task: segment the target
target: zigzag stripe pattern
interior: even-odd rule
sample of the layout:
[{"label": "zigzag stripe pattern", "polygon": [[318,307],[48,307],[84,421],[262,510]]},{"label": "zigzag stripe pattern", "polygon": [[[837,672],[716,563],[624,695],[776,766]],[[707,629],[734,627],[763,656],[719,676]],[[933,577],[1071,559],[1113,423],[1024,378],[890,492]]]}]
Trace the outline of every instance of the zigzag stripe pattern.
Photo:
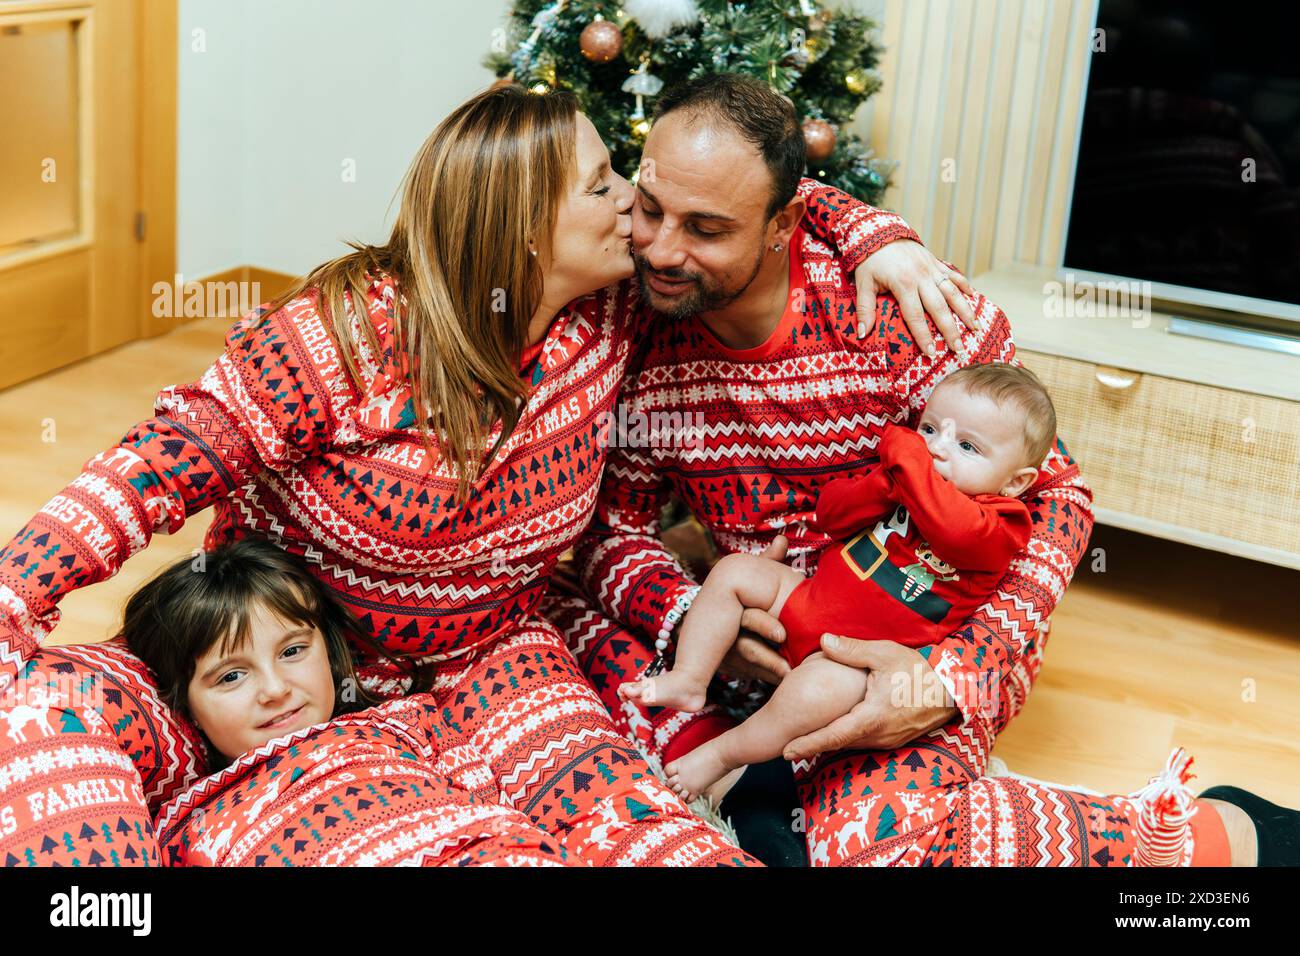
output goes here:
[{"label": "zigzag stripe pattern", "polygon": [[[939,748],[909,745],[892,751],[830,755],[800,781],[801,797],[807,818],[811,857],[814,865],[1039,866],[1131,866],[1143,845],[1139,822],[1145,801],[1054,785],[1015,776],[971,778],[965,757],[951,741],[963,731],[952,723],[939,734],[924,739],[944,742]],[[1178,862],[1190,863],[1190,853]]]},{"label": "zigzag stripe pattern", "polygon": [[[589,686],[583,680],[570,684],[553,684],[539,690],[532,696],[515,698],[508,706],[497,710],[490,719],[483,720],[474,741],[489,761],[496,761],[519,742],[531,738],[538,729],[559,720],[584,714],[602,714],[598,700],[591,696]],[[584,729],[575,737],[567,737],[555,742],[565,746],[580,739],[588,732]]]},{"label": "zigzag stripe pattern", "polygon": [[560,629],[566,643],[579,661],[583,659],[591,642],[608,629],[608,619],[587,605],[585,601],[575,598],[558,598],[552,595],[542,602],[539,611]]},{"label": "zigzag stripe pattern", "polygon": [[679,408],[684,404],[695,405],[725,396],[742,400],[742,394],[730,390],[751,381],[758,390],[770,387],[796,388],[802,386],[828,389],[816,394],[821,397],[836,394],[845,386],[845,376],[873,376],[865,379],[865,383],[879,389],[892,385],[887,366],[879,353],[845,352],[830,352],[786,358],[764,363],[746,371],[752,371],[753,377],[739,375],[735,363],[720,358],[700,356],[686,357],[680,365],[680,378],[671,370],[662,366],[648,367],[641,371],[636,393],[621,400],[633,409]]},{"label": "zigzag stripe pattern", "polygon": [[[863,435],[854,439],[831,442],[809,448],[794,445],[780,446],[769,444],[733,443],[695,450],[691,458],[695,464],[742,460],[780,462],[801,461],[831,457],[843,458],[855,453],[860,454],[875,447],[876,441],[871,436]],[[666,457],[673,455],[673,449],[657,449]]]},{"label": "zigzag stripe pattern", "polygon": [[[509,794],[535,786],[541,778],[543,771],[550,768],[554,761],[555,754],[567,752],[573,745],[585,745],[588,741],[602,739],[602,732],[585,729],[573,734],[568,734],[559,739],[547,741],[540,749],[534,749],[529,755],[526,761],[516,764],[510,772],[499,779],[503,792]],[[558,716],[562,711],[553,711],[550,717]],[[503,752],[507,748],[501,747],[498,751]],[[529,776],[525,779],[521,779],[525,773]],[[518,737],[511,743],[518,743]]]},{"label": "zigzag stripe pattern", "polygon": [[[702,437],[711,438],[732,435],[760,435],[765,438],[789,440],[795,438],[806,439],[816,436],[822,437],[842,434],[859,435],[865,430],[882,429],[890,420],[867,413],[836,420],[826,420],[800,423],[787,421],[763,422],[757,425],[751,422],[743,421],[720,422],[701,426],[698,431]],[[873,439],[872,448],[879,439],[874,431],[869,437]]]}]

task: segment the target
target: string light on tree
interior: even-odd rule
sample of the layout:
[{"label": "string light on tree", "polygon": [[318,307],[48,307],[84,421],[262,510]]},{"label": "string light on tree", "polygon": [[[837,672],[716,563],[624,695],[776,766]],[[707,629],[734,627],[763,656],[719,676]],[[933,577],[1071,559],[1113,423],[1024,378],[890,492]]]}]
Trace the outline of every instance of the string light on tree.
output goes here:
[{"label": "string light on tree", "polygon": [[805,39],[803,46],[809,65],[818,61],[829,46],[824,37],[814,34]]}]

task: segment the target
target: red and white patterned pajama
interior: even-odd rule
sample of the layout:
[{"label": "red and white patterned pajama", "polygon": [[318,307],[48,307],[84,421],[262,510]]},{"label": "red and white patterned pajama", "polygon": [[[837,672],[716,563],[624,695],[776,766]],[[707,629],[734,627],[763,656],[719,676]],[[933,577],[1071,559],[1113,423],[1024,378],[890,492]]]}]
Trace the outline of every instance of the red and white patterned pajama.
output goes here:
[{"label": "red and white patterned pajama", "polygon": [[[149,826],[149,809],[204,772],[184,731],[164,712],[144,668],[122,649],[39,649],[58,621],[61,596],[111,576],[158,533],[177,532],[189,516],[212,506],[208,548],[255,533],[300,556],[389,653],[442,664],[439,688],[449,719],[481,744],[506,800],[553,834],[578,861],[603,863],[747,863],[749,859],[688,813],[616,730],[553,628],[532,619],[558,557],[577,541],[592,517],[607,453],[602,436],[633,350],[650,322],[631,280],[592,294],[563,309],[522,372],[531,387],[516,428],[462,500],[456,497],[456,476],[423,448],[394,340],[397,292],[389,276],[375,275],[366,302],[349,307],[352,340],[361,344],[360,383],[351,382],[313,296],[299,297],[272,315],[251,314],[230,329],[224,352],[198,381],[165,389],[156,400],[155,417],[132,427],[117,445],[98,455],[0,551],[0,709],[9,724],[0,737],[0,860],[9,865],[157,863],[159,849]],[[805,180],[809,228],[842,242],[856,226],[855,205],[837,192]],[[385,697],[405,689],[368,665],[362,677]],[[105,693],[85,706],[76,684],[87,680]],[[362,323],[374,329],[379,350],[369,348]],[[96,671],[95,654],[112,658],[111,668]]]},{"label": "red and white patterned pajama", "polygon": [[443,732],[434,698],[422,693],[337,719],[323,727],[307,728],[246,753],[224,769],[195,783],[166,804],[157,818],[158,843],[165,863],[175,866],[560,866],[567,860],[563,847],[518,811],[499,803],[490,773],[472,749]]}]

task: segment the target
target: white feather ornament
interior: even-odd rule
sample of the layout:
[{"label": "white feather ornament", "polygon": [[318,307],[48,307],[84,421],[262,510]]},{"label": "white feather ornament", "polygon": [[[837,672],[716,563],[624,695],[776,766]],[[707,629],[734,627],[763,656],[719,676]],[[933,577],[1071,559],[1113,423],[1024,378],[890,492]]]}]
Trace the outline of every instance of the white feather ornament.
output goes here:
[{"label": "white feather ornament", "polygon": [[621,5],[625,13],[635,19],[644,32],[653,39],[662,39],[681,27],[687,26],[697,21],[700,15],[694,0],[623,0]]}]

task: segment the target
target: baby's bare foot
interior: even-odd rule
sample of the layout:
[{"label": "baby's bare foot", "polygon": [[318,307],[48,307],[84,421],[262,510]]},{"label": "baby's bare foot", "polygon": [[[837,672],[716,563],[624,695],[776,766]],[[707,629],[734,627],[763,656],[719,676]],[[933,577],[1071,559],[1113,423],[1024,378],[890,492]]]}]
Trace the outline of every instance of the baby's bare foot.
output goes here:
[{"label": "baby's bare foot", "polygon": [[664,771],[668,784],[684,801],[689,802],[701,794],[708,792],[710,788],[734,769],[722,760],[718,749],[707,743],[665,766]]},{"label": "baby's bare foot", "polygon": [[654,680],[649,678],[620,684],[617,690],[618,697],[623,700],[629,700],[648,705],[653,704],[655,691]]},{"label": "baby's bare foot", "polygon": [[621,699],[634,701],[647,705],[666,707],[685,712],[696,713],[706,705],[706,686],[684,675],[670,670],[656,677],[622,684],[617,690]]}]

